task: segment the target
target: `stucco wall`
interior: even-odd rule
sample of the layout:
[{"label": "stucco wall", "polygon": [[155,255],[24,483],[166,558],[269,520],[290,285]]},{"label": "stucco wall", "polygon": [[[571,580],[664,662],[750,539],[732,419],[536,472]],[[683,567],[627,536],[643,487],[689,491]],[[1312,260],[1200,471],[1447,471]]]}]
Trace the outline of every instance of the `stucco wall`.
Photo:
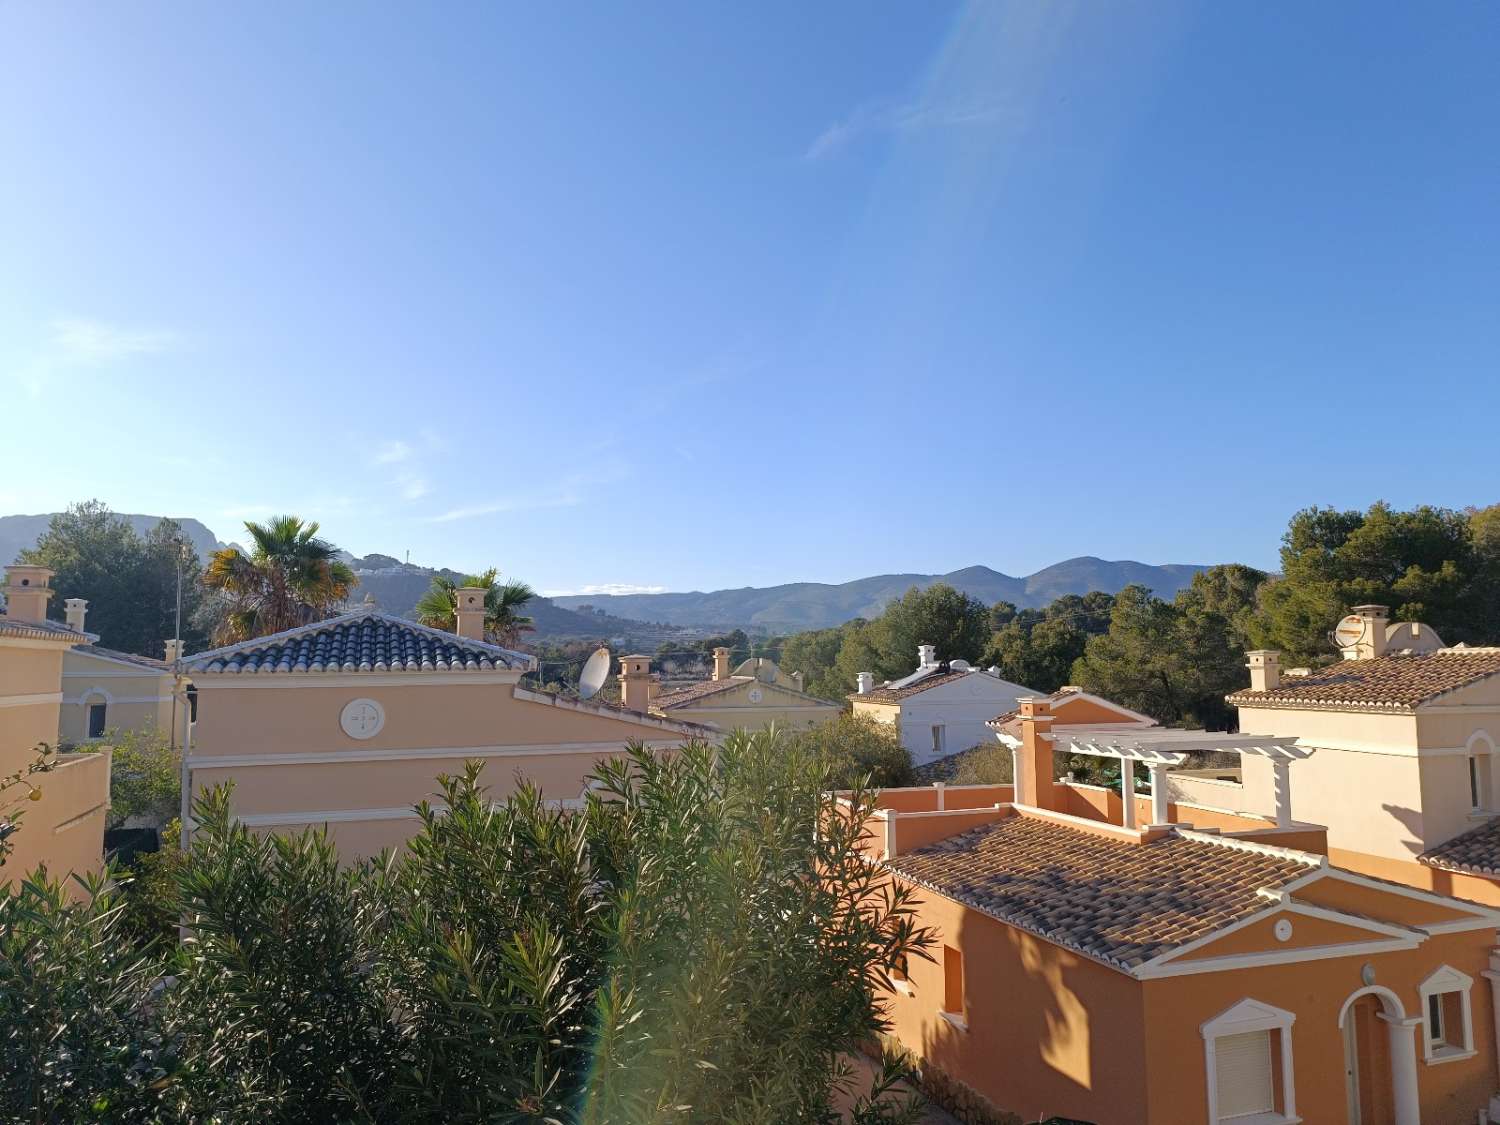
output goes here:
[{"label": "stucco wall", "polygon": [[[835,718],[842,709],[836,704],[799,697],[774,685],[752,680],[735,688],[671,710],[668,714],[675,719],[711,724],[724,731],[739,729],[754,731],[773,725],[789,730],[804,730]],[[752,702],[751,691],[758,688],[761,695],[760,703]]]},{"label": "stucco wall", "polygon": [[[9,840],[15,846],[0,871],[0,884],[18,881],[44,863],[50,876],[64,880],[70,873],[97,873],[103,866],[103,834],[109,799],[110,757],[108,750],[97,752],[62,755],[56,770],[32,776],[31,781],[42,795],[38,801],[23,800],[19,805],[19,827]],[[77,894],[77,885],[69,885],[70,892]]]},{"label": "stucco wall", "polygon": [[[54,876],[96,871],[102,866],[102,835],[109,796],[110,756],[104,754],[62,755],[55,769],[29,778],[42,797],[35,801],[20,799],[20,791],[12,791],[6,798],[19,800],[20,826],[11,838],[13,850],[0,876],[0,884],[18,878],[44,862]],[[64,646],[55,643],[6,638],[0,641],[0,774],[9,774],[33,762],[37,743],[57,743]]]},{"label": "stucco wall", "polygon": [[[888,1008],[895,1036],[907,1047],[1027,1121],[1059,1116],[1114,1125],[1145,1125],[1146,1090],[1144,1009],[1138,984],[1126,976],[938,896],[925,895],[922,919],[940,930],[933,962],[913,957],[908,969],[913,995],[892,994]],[[942,944],[954,945],[964,953],[967,1030],[957,1027],[939,1015],[943,998]],[[1190,1119],[1160,1117],[1161,1122]]]},{"label": "stucco wall", "polygon": [[[679,744],[685,735],[659,722],[638,722],[600,710],[515,698],[514,677],[288,677],[282,682],[200,674],[194,678],[199,690],[199,708],[190,757],[195,795],[214,783],[234,782],[234,810],[254,826],[270,829],[327,821],[345,855],[364,854],[402,842],[418,825],[406,810],[437,792],[436,776],[461,772],[468,758],[485,762],[484,782],[497,800],[512,792],[519,774],[537,783],[551,800],[577,800],[594,765],[636,739],[660,747]],[[346,704],[357,699],[374,699],[384,709],[384,727],[370,739],[356,739],[343,732],[339,719]]]},{"label": "stucco wall", "polygon": [[153,673],[143,669],[138,673],[131,672],[119,664],[91,657],[75,650],[66,656],[62,680],[64,698],[59,717],[60,735],[65,741],[82,742],[88,738],[88,712],[92,703],[106,704],[106,729],[140,731],[155,729],[169,731],[172,724],[172,699],[173,679],[170,675]]},{"label": "stucco wall", "polygon": [[[995,740],[995,733],[985,725],[989,720],[1016,708],[1019,697],[1037,694],[1030,689],[977,672],[963,678],[911,696],[901,702],[899,722],[903,743],[919,765]],[[934,754],[932,728],[938,724],[944,728],[942,754]]]},{"label": "stucco wall", "polygon": [[1417,984],[1446,962],[1476,979],[1472,993],[1475,1057],[1433,1065],[1418,1060],[1418,1078],[1423,1122],[1471,1122],[1499,1086],[1490,989],[1479,973],[1486,967],[1491,935],[1483,931],[1432,937],[1417,950],[1326,959],[1145,981],[1145,1018],[1153,1033],[1150,1049],[1150,1121],[1195,1122],[1206,1121],[1206,1078],[1201,1025],[1247,997],[1297,1014],[1292,1030],[1294,1087],[1298,1112],[1303,1121],[1336,1123],[1347,1121],[1342,1034],[1338,1027],[1339,1012],[1347,998],[1364,987],[1360,974],[1367,963],[1373,967],[1377,983],[1398,993],[1408,1017],[1421,1015]]}]

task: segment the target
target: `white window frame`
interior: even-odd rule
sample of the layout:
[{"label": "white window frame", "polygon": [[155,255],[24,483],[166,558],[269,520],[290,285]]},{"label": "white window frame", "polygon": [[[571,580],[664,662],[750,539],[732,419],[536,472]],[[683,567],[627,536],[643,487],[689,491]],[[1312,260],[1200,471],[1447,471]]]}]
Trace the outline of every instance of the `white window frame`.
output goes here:
[{"label": "white window frame", "polygon": [[1493,741],[1485,731],[1481,730],[1471,734],[1466,743],[1466,779],[1469,785],[1470,807],[1470,816],[1490,816],[1496,804],[1494,793],[1495,747]]},{"label": "white window frame", "polygon": [[[1199,1027],[1205,1043],[1205,1069],[1208,1099],[1208,1125],[1224,1125],[1227,1121],[1237,1125],[1297,1125],[1302,1119],[1296,1115],[1291,1028],[1296,1018],[1295,1014],[1246,997]],[[1224,1037],[1255,1032],[1279,1032],[1281,1088],[1281,1110],[1272,1112],[1233,1118],[1220,1118],[1218,1108],[1216,1040]]]},{"label": "white window frame", "polygon": [[[1424,1062],[1429,1065],[1471,1058],[1476,1054],[1473,1042],[1473,1028],[1471,1000],[1473,978],[1450,966],[1444,964],[1423,981],[1419,986]],[[1461,1028],[1444,1027],[1442,1041],[1435,1040],[1433,1028],[1430,1021],[1432,999],[1452,993],[1458,994],[1460,1002]],[[1454,1042],[1454,1030],[1461,1030],[1461,1041]]]}]

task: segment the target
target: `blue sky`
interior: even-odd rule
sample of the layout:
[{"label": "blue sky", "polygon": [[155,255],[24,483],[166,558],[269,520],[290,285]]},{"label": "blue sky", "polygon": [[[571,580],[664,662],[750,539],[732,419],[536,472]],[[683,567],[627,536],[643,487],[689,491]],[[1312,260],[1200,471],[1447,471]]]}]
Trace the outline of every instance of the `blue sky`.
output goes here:
[{"label": "blue sky", "polygon": [[0,4],[0,513],[44,511],[94,496],[121,510],[197,516],[227,539],[242,520],[287,510],[317,518],[340,545],[461,567],[491,566],[557,592],[610,584],[688,589],[987,565],[1020,574],[1072,555],[1270,565],[1289,515],[1307,505],[1496,503],[1500,390],[1500,6],[1484,0],[1443,4],[769,4],[738,5]]}]

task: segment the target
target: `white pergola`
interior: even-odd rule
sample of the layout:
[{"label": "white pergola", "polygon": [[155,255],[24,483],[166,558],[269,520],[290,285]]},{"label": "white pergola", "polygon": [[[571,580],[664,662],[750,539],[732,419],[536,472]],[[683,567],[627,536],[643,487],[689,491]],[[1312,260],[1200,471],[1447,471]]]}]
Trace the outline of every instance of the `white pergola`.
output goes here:
[{"label": "white pergola", "polygon": [[[1050,738],[1054,752],[1121,759],[1122,779],[1126,773],[1126,763],[1144,763],[1150,771],[1153,823],[1167,824],[1169,802],[1165,775],[1169,769],[1187,762],[1189,754],[1212,751],[1248,754],[1271,759],[1275,776],[1276,822],[1282,827],[1292,824],[1289,776],[1290,763],[1308,757],[1312,751],[1299,745],[1295,737],[1268,736],[1246,733],[1211,732],[1123,724],[1081,726],[1050,731],[1042,737]],[[998,739],[1012,751],[1014,776],[1019,779],[1021,739],[1002,731]],[[1123,825],[1132,828],[1136,826],[1134,800],[1124,799],[1128,788],[1122,783]],[[1133,795],[1133,770],[1129,792]]]}]

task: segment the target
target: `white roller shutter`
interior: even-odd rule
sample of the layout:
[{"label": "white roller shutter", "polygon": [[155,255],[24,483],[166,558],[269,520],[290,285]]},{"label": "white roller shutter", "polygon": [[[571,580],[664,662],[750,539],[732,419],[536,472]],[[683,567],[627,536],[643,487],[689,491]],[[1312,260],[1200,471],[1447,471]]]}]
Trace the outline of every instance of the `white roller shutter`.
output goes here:
[{"label": "white roller shutter", "polygon": [[1274,1096],[1270,1033],[1265,1031],[1219,1037],[1214,1041],[1218,1118],[1223,1121],[1274,1111]]}]

